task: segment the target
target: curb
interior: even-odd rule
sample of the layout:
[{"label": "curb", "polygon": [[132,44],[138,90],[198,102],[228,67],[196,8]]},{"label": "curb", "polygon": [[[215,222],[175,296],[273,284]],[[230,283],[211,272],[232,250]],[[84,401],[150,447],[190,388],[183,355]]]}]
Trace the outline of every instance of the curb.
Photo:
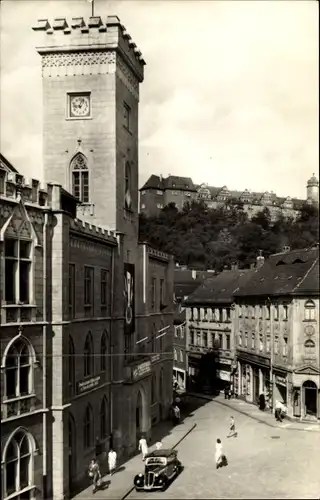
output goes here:
[{"label": "curb", "polygon": [[[320,430],[314,431],[310,429],[307,429],[299,427],[283,427],[272,424],[264,420],[250,414],[243,410],[237,408],[228,404],[205,395],[197,394],[193,393],[189,393],[189,396],[196,398],[214,402],[231,409],[250,418],[268,426],[275,429],[280,429],[290,431],[314,432],[320,432]],[[290,422],[300,426],[303,424],[294,421],[288,418],[287,420]],[[311,425],[313,424],[308,424]]]},{"label": "curb", "polygon": [[[180,439],[175,445],[170,448],[173,449],[177,447],[195,428],[197,426],[196,422]],[[120,499],[121,500],[125,500],[131,493],[135,488],[133,485]]]}]

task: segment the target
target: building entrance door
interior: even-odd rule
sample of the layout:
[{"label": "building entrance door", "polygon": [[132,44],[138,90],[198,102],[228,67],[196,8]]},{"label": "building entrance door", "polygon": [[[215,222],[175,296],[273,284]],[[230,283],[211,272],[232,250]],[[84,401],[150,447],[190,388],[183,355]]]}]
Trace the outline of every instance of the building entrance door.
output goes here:
[{"label": "building entrance door", "polygon": [[306,416],[317,416],[317,396],[318,390],[316,385],[313,381],[309,380],[303,383],[304,392],[305,412]]}]

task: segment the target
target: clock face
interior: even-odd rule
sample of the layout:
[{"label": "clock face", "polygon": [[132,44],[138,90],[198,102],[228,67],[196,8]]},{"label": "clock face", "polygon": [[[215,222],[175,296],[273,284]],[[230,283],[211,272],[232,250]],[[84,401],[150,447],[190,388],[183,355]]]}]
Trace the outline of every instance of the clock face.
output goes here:
[{"label": "clock face", "polygon": [[73,117],[86,117],[90,115],[90,101],[89,96],[85,95],[81,96],[82,95],[79,95],[75,96],[71,96],[70,99],[70,116]]}]

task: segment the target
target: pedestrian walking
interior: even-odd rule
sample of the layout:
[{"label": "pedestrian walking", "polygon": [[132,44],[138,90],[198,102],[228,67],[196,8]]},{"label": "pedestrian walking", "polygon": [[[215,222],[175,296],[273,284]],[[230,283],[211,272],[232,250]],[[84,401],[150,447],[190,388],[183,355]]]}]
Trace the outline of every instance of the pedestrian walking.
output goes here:
[{"label": "pedestrian walking", "polygon": [[111,447],[108,454],[108,465],[110,476],[112,476],[116,468],[117,456],[116,450],[115,452],[112,447]]},{"label": "pedestrian walking", "polygon": [[162,446],[162,442],[158,441],[155,445],[156,450],[160,450],[161,449],[163,445]]},{"label": "pedestrian walking", "polygon": [[227,399],[228,397],[228,390],[227,385],[224,390],[224,399]]},{"label": "pedestrian walking", "polygon": [[138,450],[141,451],[142,455],[142,458],[144,462],[146,456],[148,453],[148,447],[147,442],[144,436],[143,435],[139,441],[139,443]]},{"label": "pedestrian walking", "polygon": [[280,401],[276,400],[275,407],[275,417],[276,421],[278,421],[282,422],[282,403]]},{"label": "pedestrian walking", "polygon": [[227,459],[224,453],[223,452],[223,447],[220,439],[217,439],[216,444],[215,458],[216,464],[216,469],[218,469],[220,467],[225,466],[228,464]]},{"label": "pedestrian walking", "polygon": [[174,423],[175,425],[179,424],[180,420],[180,410],[178,406],[179,405],[174,405],[173,410],[174,419]]},{"label": "pedestrian walking", "polygon": [[235,421],[233,416],[231,416],[230,419],[230,425],[229,432],[227,436],[228,438],[231,437],[235,437],[237,436],[237,432],[235,430]]},{"label": "pedestrian walking", "polygon": [[93,491],[93,493],[95,493],[99,487],[101,483],[101,477],[100,468],[98,463],[96,459],[92,459],[89,465],[88,473],[90,478],[92,479]]}]

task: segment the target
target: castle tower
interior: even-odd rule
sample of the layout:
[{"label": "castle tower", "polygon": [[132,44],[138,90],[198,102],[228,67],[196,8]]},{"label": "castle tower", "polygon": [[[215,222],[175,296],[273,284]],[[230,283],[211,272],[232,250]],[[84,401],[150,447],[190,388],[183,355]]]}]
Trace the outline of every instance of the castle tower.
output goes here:
[{"label": "castle tower", "polygon": [[313,176],[308,180],[307,185],[307,200],[309,200],[315,203],[319,203],[319,182],[317,178],[316,179],[315,174],[313,174]]},{"label": "castle tower", "polygon": [[70,23],[64,18],[56,19],[50,24],[48,20],[40,20],[33,29],[42,33],[43,41],[37,49],[42,59],[43,105],[44,177],[46,182],[57,182],[79,199],[78,217],[91,223],[124,233],[136,240],[138,232],[138,122],[139,84],[143,81],[145,61],[117,16],[108,16],[105,23],[97,16],[90,17],[87,23],[81,18],[72,18]]}]

